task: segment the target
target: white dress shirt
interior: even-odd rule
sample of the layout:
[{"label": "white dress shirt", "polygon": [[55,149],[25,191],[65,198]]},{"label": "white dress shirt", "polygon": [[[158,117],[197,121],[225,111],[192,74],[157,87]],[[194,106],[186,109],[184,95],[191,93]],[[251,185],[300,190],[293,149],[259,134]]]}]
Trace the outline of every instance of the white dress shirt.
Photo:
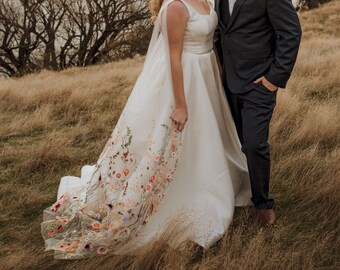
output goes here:
[{"label": "white dress shirt", "polygon": [[237,0],[228,0],[229,2],[229,8],[230,16],[232,13],[234,5]]}]

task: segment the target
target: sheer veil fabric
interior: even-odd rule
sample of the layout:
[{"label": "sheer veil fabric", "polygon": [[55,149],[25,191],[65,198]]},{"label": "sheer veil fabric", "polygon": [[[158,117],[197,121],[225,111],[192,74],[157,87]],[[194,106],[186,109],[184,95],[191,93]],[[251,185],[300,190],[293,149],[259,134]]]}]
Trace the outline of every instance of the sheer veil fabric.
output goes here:
[{"label": "sheer veil fabric", "polygon": [[187,234],[180,237],[179,242],[192,240],[207,249],[224,235],[231,221],[235,206],[251,205],[250,187],[245,156],[241,153],[241,148],[219,75],[216,57],[212,49],[213,33],[217,23],[217,16],[211,3],[212,12],[204,16],[200,14],[184,0],[180,0],[188,9],[190,16],[185,36],[185,41],[182,60],[185,94],[187,98],[189,119],[183,132],[177,132],[171,121],[170,116],[174,108],[174,102],[166,24],[167,8],[174,0],[165,0],[155,23],[150,43],[142,71],[133,89],[115,128],[100,155],[95,165],[81,167],[81,177],[67,176],[62,178],[58,189],[57,200],[53,205],[45,209],[41,226],[41,232],[45,242],[45,251],[53,250],[55,259],[79,259],[93,256],[97,254],[117,253],[120,248],[129,243],[134,243],[138,246],[143,245],[164,232],[165,224],[177,217],[179,213],[185,213],[182,226],[190,228]]}]

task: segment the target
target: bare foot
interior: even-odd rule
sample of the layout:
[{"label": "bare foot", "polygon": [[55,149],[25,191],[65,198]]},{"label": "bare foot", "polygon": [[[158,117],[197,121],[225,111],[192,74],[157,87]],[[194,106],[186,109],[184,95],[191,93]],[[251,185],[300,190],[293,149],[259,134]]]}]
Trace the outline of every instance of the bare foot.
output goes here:
[{"label": "bare foot", "polygon": [[257,209],[257,216],[262,226],[269,227],[275,226],[276,224],[276,218],[275,213],[273,209]]}]

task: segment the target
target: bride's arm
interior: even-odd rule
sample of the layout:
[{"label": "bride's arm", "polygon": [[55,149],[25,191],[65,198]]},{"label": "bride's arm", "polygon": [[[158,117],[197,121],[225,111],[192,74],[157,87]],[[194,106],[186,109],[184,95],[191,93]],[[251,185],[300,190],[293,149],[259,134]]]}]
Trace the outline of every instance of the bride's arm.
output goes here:
[{"label": "bride's arm", "polygon": [[181,1],[175,1],[169,5],[167,12],[167,28],[169,48],[170,62],[175,103],[175,109],[171,117],[179,131],[183,130],[188,118],[188,114],[186,100],[184,91],[183,74],[183,70],[181,62],[183,49],[184,36],[187,23],[189,18],[189,14],[187,9]]}]

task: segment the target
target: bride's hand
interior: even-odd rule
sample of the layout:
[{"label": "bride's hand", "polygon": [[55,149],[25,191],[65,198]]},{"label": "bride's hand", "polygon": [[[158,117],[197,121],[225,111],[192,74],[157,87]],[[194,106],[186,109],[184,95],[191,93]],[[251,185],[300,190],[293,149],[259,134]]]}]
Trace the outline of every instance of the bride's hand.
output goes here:
[{"label": "bride's hand", "polygon": [[179,107],[177,108],[176,108],[170,117],[174,123],[177,130],[181,132],[183,130],[188,119],[188,113],[187,108],[183,107]]}]

